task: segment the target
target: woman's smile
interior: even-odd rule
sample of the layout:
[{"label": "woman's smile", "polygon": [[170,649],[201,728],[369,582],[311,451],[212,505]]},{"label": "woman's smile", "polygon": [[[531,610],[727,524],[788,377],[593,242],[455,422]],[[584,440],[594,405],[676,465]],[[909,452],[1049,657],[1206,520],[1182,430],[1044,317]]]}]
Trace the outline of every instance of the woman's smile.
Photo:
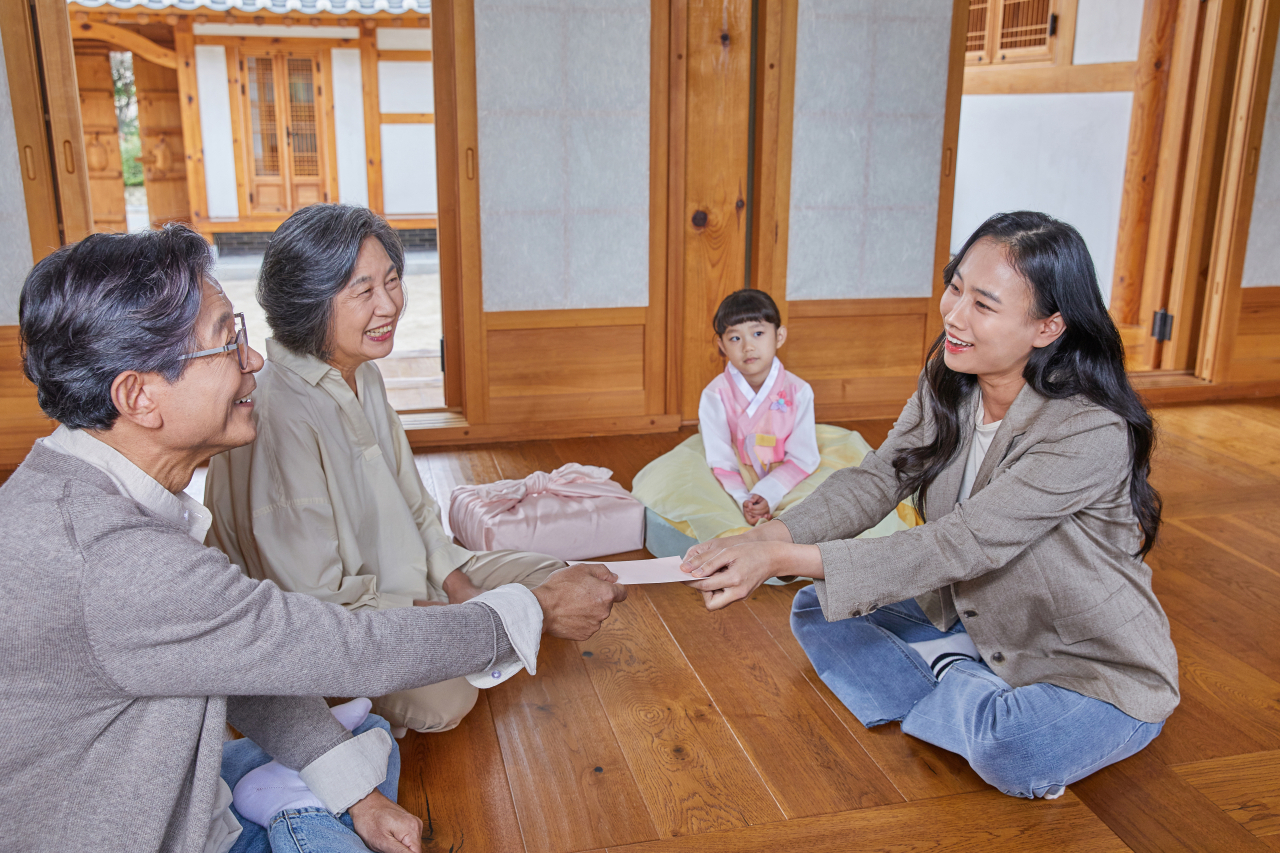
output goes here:
[{"label": "woman's smile", "polygon": [[375,342],[383,342],[390,338],[394,330],[395,325],[394,321],[365,331],[365,336]]},{"label": "woman's smile", "polygon": [[955,337],[949,333],[946,334],[945,348],[948,353],[956,354],[967,351],[973,347],[973,343],[963,341]]}]

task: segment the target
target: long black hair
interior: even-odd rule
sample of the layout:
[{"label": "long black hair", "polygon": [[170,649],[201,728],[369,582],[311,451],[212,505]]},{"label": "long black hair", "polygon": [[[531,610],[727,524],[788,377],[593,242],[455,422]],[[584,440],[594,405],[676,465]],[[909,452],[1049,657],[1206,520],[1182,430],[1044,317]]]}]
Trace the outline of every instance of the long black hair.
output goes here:
[{"label": "long black hair", "polygon": [[[1010,264],[1032,288],[1034,317],[1041,320],[1059,312],[1066,328],[1055,342],[1033,351],[1023,371],[1023,378],[1037,392],[1054,400],[1080,395],[1123,418],[1128,428],[1131,459],[1130,502],[1143,534],[1143,545],[1135,556],[1144,557],[1155,544],[1161,520],[1162,500],[1148,480],[1155,437],[1153,420],[1127,378],[1121,337],[1102,300],[1094,266],[1083,239],[1073,227],[1042,213],[1022,211],[993,215],[974,232],[944,269],[944,280],[949,287],[956,270],[974,243],[987,238],[1001,245]],[[962,433],[960,408],[977,384],[977,376],[951,370],[944,360],[945,331],[933,342],[920,381],[921,396],[930,409],[936,429],[933,440],[923,446],[904,448],[892,461],[904,494],[916,493],[916,507],[923,513],[929,487],[959,451]]]}]

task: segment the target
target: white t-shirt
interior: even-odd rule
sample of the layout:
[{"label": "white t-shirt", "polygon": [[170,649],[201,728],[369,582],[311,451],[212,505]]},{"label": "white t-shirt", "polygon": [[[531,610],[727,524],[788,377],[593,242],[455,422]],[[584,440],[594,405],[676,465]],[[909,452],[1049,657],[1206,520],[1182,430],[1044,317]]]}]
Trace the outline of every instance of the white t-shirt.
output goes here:
[{"label": "white t-shirt", "polygon": [[967,459],[959,493],[958,501],[964,501],[969,497],[978,472],[994,437],[1002,421],[997,421],[990,424],[983,424],[984,414],[981,393],[979,393],[975,416],[975,429],[974,438]]}]

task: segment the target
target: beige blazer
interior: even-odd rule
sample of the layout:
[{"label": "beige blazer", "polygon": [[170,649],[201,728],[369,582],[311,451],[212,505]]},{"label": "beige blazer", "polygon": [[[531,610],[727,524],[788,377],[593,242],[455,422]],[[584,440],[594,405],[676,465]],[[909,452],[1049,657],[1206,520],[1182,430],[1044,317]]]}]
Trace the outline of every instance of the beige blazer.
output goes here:
[{"label": "beige blazer", "polygon": [[[962,417],[963,438],[958,453],[929,489],[924,525],[883,538],[854,540],[904,499],[891,462],[900,448],[923,444],[933,436],[933,420],[917,391],[883,444],[857,467],[839,471],[782,518],[796,542],[820,545],[826,579],[814,584],[825,616],[831,621],[858,616],[914,596],[936,627],[946,630],[959,618],[990,667],[1014,688],[1045,681],[1107,702],[1148,723],[1164,720],[1178,704],[1177,661],[1166,617],[1151,588],[1151,569],[1134,556],[1142,536],[1129,502],[1130,463],[1127,427],[1121,417],[1080,397],[1050,400],[1026,385],[1008,411],[977,474],[970,498],[960,503],[957,498],[974,426],[972,418]],[[962,413],[976,406],[976,390]]]}]

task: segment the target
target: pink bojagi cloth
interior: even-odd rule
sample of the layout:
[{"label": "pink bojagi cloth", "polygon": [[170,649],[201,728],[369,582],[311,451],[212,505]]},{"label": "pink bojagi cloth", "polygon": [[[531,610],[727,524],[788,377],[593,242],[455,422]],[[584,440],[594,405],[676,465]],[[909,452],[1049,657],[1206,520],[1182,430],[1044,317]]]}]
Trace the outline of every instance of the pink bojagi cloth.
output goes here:
[{"label": "pink bojagi cloth", "polygon": [[515,550],[539,552],[566,560],[584,560],[643,548],[644,507],[611,478],[611,469],[570,463],[550,472],[536,472],[521,480],[506,480],[480,485],[457,486],[452,492],[449,519],[454,533],[466,548],[474,551]]}]

